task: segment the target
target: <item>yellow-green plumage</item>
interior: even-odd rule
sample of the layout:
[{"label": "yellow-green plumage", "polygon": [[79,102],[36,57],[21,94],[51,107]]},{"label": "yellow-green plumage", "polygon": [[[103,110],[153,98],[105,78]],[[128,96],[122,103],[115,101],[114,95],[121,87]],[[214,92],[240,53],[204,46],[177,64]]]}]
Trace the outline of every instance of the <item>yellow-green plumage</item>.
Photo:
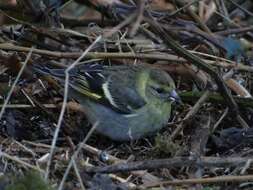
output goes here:
[{"label": "yellow-green plumage", "polygon": [[[99,124],[96,130],[100,133],[114,140],[124,141],[137,139],[149,135],[165,126],[171,114],[171,105],[175,100],[179,98],[175,92],[175,86],[173,81],[169,74],[164,71],[145,66],[91,66],[84,65],[84,66],[77,68],[70,73],[70,82],[71,96],[80,102],[83,107],[89,121],[93,124],[99,120]],[[61,75],[59,70],[47,70],[46,72],[51,74],[60,81],[64,75]]]}]

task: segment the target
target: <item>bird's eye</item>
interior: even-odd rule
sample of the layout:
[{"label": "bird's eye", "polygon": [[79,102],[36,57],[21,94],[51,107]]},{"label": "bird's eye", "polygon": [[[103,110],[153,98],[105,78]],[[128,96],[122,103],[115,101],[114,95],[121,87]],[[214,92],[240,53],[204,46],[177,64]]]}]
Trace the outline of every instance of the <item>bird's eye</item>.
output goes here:
[{"label": "bird's eye", "polygon": [[161,94],[165,92],[163,88],[159,88],[155,87],[153,89],[159,94]]},{"label": "bird's eye", "polygon": [[156,90],[159,94],[164,93],[164,89],[160,88],[157,88]]}]

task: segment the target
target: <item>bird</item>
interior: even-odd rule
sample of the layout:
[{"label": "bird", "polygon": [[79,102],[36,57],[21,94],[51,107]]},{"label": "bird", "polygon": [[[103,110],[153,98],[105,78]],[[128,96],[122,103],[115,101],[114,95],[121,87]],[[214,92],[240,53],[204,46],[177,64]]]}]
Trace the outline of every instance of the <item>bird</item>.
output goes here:
[{"label": "bird", "polygon": [[[97,132],[116,141],[130,141],[139,139],[146,136],[149,136],[166,125],[171,115],[171,107],[174,102],[181,102],[180,98],[176,92],[175,83],[169,74],[163,70],[149,66],[143,65],[113,65],[111,66],[94,63],[86,65],[80,65],[76,67],[69,72],[69,96],[77,100],[81,105],[89,122],[92,124],[99,123],[96,129]],[[57,69],[43,66],[37,66],[36,70],[38,73],[52,77],[63,86],[65,75],[65,70],[61,68]]]}]

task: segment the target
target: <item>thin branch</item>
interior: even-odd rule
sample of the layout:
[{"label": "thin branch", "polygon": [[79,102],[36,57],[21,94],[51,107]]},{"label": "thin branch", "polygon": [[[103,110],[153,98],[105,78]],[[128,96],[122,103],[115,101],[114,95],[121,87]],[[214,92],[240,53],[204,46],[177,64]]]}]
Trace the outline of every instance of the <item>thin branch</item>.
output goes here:
[{"label": "thin branch", "polygon": [[166,181],[154,183],[146,184],[142,186],[139,187],[139,189],[144,189],[166,185],[182,185],[201,184],[206,184],[215,183],[234,182],[241,182],[252,181],[253,179],[253,175],[245,175],[243,176],[221,176],[204,178],[190,179],[178,180],[170,181]]},{"label": "thin branch", "polygon": [[21,160],[15,156],[12,156],[4,152],[0,151],[0,157],[2,157],[15,162],[18,163],[23,166],[28,168],[41,172],[39,173],[43,173],[45,172],[36,166],[34,166],[28,163]]},{"label": "thin branch", "polygon": [[[162,53],[158,54],[151,53],[151,54],[144,53],[120,52],[115,53],[107,52],[89,52],[85,57],[85,58],[90,59],[138,59],[159,60],[168,61],[168,65],[172,62],[183,63],[187,63],[187,60],[174,55]],[[51,51],[39,49],[34,49],[33,52],[34,54],[38,54],[51,57],[60,58],[69,58],[74,59],[80,57],[82,53],[80,52],[67,52]],[[212,65],[213,66],[221,67],[231,69],[229,68],[234,68],[236,63],[228,60],[227,61],[223,58],[215,57],[211,55],[205,54],[198,52],[188,51],[193,53],[216,59],[215,61],[205,60],[207,59],[203,60],[208,64]],[[29,52],[30,48],[19,46],[13,45],[9,43],[2,43],[4,44],[0,44],[0,49],[12,51],[25,52]],[[242,65],[241,64],[236,66],[236,70],[239,71],[249,72],[253,72],[253,68],[252,66]],[[62,67],[67,67],[64,65],[62,65]],[[217,60],[221,61],[217,63]]]},{"label": "thin branch", "polygon": [[182,121],[178,126],[173,132],[170,137],[173,141],[182,130],[189,121],[199,110],[205,101],[207,101],[209,97],[210,93],[209,89],[208,91],[207,89],[202,95],[198,101],[197,101],[193,107],[187,114]]},{"label": "thin branch", "polygon": [[102,39],[102,36],[99,36],[83,53],[78,59],[65,70],[65,74],[66,78],[65,79],[64,92],[64,96],[63,103],[58,121],[54,134],[54,135],[51,146],[49,158],[47,165],[46,173],[45,175],[45,179],[48,179],[51,164],[54,151],[56,143],[59,133],[63,119],[64,114],[67,103],[68,96],[69,78],[69,71],[75,67],[86,55],[95,45],[98,42]]},{"label": "thin branch", "polygon": [[66,180],[70,170],[74,163],[74,162],[82,148],[86,143],[89,138],[96,128],[99,123],[100,122],[96,122],[92,127],[88,133],[85,138],[79,145],[77,149],[74,153],[66,169],[63,177],[58,188],[58,190],[62,190],[63,188],[63,186]]},{"label": "thin branch", "polygon": [[126,172],[140,170],[151,170],[165,168],[172,168],[188,166],[194,167],[223,167],[238,166],[236,167],[242,166],[251,158],[235,157],[224,157],[226,158],[218,157],[193,157],[189,156],[191,157],[177,157],[165,159],[148,160],[132,162],[114,164],[109,166],[101,167],[94,167],[86,168],[86,171],[92,173],[111,173]]}]

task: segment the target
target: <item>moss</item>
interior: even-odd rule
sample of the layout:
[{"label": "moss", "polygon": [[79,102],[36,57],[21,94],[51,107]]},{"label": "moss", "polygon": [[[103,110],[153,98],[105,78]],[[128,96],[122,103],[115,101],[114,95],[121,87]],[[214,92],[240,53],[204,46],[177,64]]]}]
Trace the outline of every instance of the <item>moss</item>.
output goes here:
[{"label": "moss", "polygon": [[174,156],[179,149],[180,149],[180,145],[178,143],[174,142],[171,141],[169,136],[167,135],[169,134],[158,134],[155,138],[155,144],[154,151],[155,155]]},{"label": "moss", "polygon": [[7,190],[41,190],[53,190],[53,189],[40,175],[36,172],[29,172],[24,175],[24,176],[16,178],[4,189]]}]

